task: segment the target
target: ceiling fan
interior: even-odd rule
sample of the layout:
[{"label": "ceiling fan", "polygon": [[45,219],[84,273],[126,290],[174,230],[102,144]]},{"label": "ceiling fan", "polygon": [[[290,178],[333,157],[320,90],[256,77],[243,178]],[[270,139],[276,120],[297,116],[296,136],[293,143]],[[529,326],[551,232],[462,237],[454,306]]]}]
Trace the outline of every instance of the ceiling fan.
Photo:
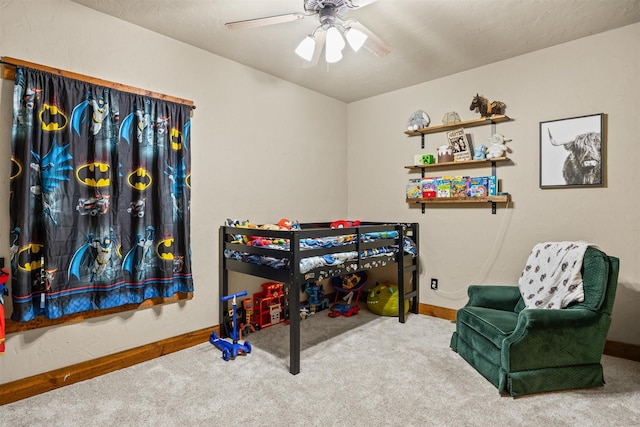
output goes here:
[{"label": "ceiling fan", "polygon": [[384,56],[390,53],[391,47],[357,20],[346,17],[348,10],[363,7],[377,0],[304,0],[304,13],[299,12],[226,23],[225,26],[230,29],[241,29],[283,23],[299,20],[309,16],[317,16],[320,24],[314,31],[303,39],[294,51],[310,65],[316,65],[324,48],[326,63],[335,63],[342,59],[342,51],[346,45],[345,38],[351,47],[356,52],[363,46],[378,56]]}]

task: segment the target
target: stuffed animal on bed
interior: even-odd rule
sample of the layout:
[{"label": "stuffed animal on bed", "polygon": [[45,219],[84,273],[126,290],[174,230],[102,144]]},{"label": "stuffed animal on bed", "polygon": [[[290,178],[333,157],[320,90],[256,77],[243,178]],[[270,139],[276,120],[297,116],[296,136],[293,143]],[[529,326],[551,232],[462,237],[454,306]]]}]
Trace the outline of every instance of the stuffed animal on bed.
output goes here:
[{"label": "stuffed animal on bed", "polygon": [[330,226],[332,229],[345,228],[355,227],[360,226],[361,222],[358,220],[353,221],[343,220],[338,220],[331,223]]},{"label": "stuffed animal on bed", "polygon": [[[231,227],[255,229],[274,230],[300,230],[299,222],[283,218],[276,224],[269,224],[257,225],[246,220],[237,220],[227,219],[227,225]],[[257,238],[254,236],[235,234],[237,235],[232,235],[232,243],[242,243],[247,244]],[[256,246],[266,245],[266,238],[253,244]],[[278,244],[276,239],[272,239],[271,244]]]}]

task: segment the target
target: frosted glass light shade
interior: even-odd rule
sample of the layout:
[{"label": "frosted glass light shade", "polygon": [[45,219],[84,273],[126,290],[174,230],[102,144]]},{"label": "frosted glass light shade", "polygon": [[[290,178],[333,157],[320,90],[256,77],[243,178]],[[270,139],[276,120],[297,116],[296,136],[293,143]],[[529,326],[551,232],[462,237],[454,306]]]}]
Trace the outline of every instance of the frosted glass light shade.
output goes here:
[{"label": "frosted glass light shade", "polygon": [[342,51],[346,45],[344,39],[337,28],[333,26],[328,28],[326,35],[326,46],[332,50]]},{"label": "frosted glass light shade", "polygon": [[352,49],[356,52],[361,48],[368,38],[366,34],[356,29],[352,28],[347,28],[344,34],[348,42]]},{"label": "frosted glass light shade", "polygon": [[335,48],[335,47],[331,48],[331,47],[328,43],[325,47],[325,59],[327,63],[334,63],[340,61],[343,57],[341,50]]},{"label": "frosted glass light shade", "polygon": [[308,35],[302,40],[295,50],[295,53],[302,58],[307,61],[311,61],[315,50],[316,43],[314,37]]}]

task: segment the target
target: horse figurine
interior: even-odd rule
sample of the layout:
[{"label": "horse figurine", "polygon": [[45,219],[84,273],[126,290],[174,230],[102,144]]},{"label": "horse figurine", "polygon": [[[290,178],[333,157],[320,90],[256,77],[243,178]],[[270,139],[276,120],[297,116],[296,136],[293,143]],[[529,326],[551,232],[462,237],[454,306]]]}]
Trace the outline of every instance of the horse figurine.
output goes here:
[{"label": "horse figurine", "polygon": [[497,114],[502,116],[505,112],[506,104],[500,101],[494,101],[490,103],[485,97],[476,94],[474,97],[470,106],[470,110],[478,112],[481,114],[481,118],[483,118]]}]

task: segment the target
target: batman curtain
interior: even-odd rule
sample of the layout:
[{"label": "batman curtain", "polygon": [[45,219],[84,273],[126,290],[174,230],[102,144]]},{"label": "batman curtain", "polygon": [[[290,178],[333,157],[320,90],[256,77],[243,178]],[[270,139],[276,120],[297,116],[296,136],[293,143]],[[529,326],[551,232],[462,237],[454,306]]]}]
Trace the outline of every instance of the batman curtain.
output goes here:
[{"label": "batman curtain", "polygon": [[28,321],[40,315],[52,318],[83,311],[109,308],[157,297],[170,297],[176,292],[193,292],[190,252],[190,107],[183,105],[115,90],[45,72],[18,67],[14,86],[10,199],[10,212],[13,321]]}]

